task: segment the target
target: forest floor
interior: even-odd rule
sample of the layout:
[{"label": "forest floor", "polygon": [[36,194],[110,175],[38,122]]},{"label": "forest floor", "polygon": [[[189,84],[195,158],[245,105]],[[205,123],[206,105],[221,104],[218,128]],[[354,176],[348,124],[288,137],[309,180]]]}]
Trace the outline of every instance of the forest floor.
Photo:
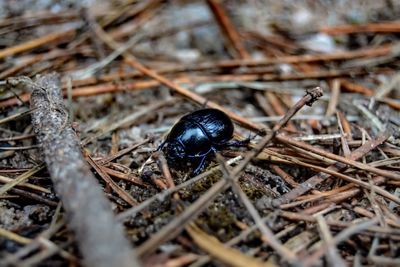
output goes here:
[{"label": "forest floor", "polygon": [[[132,0],[92,1],[21,0],[0,2],[0,266],[254,266],[400,266],[400,259],[400,4],[395,1],[258,1],[190,1]],[[206,166],[198,176],[193,174],[194,163],[174,162],[162,151],[156,151],[174,124],[184,115],[205,107],[222,109],[235,123],[235,140],[252,139],[247,146],[238,147],[228,146],[207,157]]]}]

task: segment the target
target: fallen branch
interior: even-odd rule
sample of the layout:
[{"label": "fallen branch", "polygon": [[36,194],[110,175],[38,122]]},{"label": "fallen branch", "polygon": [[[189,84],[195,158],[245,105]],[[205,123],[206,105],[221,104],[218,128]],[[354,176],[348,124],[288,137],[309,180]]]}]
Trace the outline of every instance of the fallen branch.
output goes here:
[{"label": "fallen branch", "polygon": [[123,230],[121,225],[114,217],[109,204],[95,178],[84,160],[80,150],[79,140],[72,129],[68,124],[67,112],[64,108],[59,77],[55,73],[39,77],[34,83],[27,79],[11,79],[12,84],[21,83],[32,91],[31,105],[34,110],[32,117],[32,123],[38,141],[41,146],[49,172],[57,193],[63,203],[68,219],[68,226],[75,232],[78,245],[82,253],[85,266],[139,266],[127,239],[123,236]]}]

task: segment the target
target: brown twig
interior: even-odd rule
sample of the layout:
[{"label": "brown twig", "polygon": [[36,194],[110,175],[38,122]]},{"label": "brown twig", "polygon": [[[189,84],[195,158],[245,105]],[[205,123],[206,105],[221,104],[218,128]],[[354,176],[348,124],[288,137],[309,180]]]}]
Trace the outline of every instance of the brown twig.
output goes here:
[{"label": "brown twig", "polygon": [[239,174],[252,159],[257,156],[272,139],[277,135],[279,130],[286,125],[287,122],[305,105],[310,105],[320,97],[323,95],[322,88],[317,87],[310,90],[308,90],[306,95],[302,98],[292,107],[288,111],[285,115],[273,128],[256,146],[253,150],[248,152],[245,157],[243,161],[232,171],[232,174],[235,178]]},{"label": "brown twig", "polygon": [[130,182],[136,185],[144,187],[149,187],[149,185],[143,182],[140,178],[136,176],[131,173],[126,173],[120,172],[110,168],[103,166],[101,166],[101,168],[104,172],[113,177]]},{"label": "brown twig", "polygon": [[343,128],[343,132],[346,134],[346,138],[348,141],[352,141],[353,140],[351,128],[350,124],[346,117],[342,112],[338,111],[337,114],[337,116],[340,121],[338,124],[340,123],[341,127]]},{"label": "brown twig", "polygon": [[331,246],[335,246],[341,242],[342,242],[351,236],[371,227],[377,223],[377,218],[374,218],[374,219],[363,222],[352,226],[347,228],[341,232],[339,234],[329,241],[319,249],[312,255],[306,259],[305,258],[304,265],[307,266],[313,266],[315,261],[321,257]]},{"label": "brown twig", "polygon": [[367,171],[383,176],[397,180],[400,180],[400,175],[395,172],[388,171],[376,168],[367,164],[361,163],[349,158],[342,157],[326,151],[316,147],[300,141],[293,140],[293,139],[283,135],[279,135],[276,139],[283,143],[292,145],[315,153],[322,156],[336,161],[351,166],[358,168],[358,169]]},{"label": "brown twig", "polygon": [[47,44],[68,38],[70,38],[74,36],[76,32],[76,29],[70,29],[65,31],[52,33],[29,41],[18,45],[1,50],[0,51],[0,59],[29,50]]},{"label": "brown twig", "polygon": [[338,102],[339,104],[340,92],[340,80],[338,79],[334,79],[331,83],[331,95],[328,106],[326,110],[326,116],[331,116],[335,113]]},{"label": "brown twig", "polygon": [[[225,60],[217,62],[207,62],[198,64],[191,66],[182,66],[179,71],[193,71],[208,70],[212,68],[229,68],[259,66],[277,64],[281,64],[285,63],[290,64],[307,63],[329,61],[348,60],[358,58],[363,58],[383,56],[389,54],[392,50],[393,45],[383,45],[372,48],[359,49],[357,50],[340,52],[336,52],[328,54],[288,56],[284,56],[276,58],[264,59],[240,59]],[[175,71],[178,71],[176,68]]]},{"label": "brown twig", "polygon": [[[313,176],[302,183],[291,191],[281,196],[280,198],[273,201],[274,205],[280,205],[288,202],[309,191],[329,177],[329,174],[320,173]],[[368,142],[351,153],[349,157],[353,160],[357,160],[384,142],[388,139],[390,135],[386,133],[382,133],[377,136],[377,138]],[[343,164],[337,164],[337,163],[327,168],[330,169],[340,171],[347,167]]]},{"label": "brown twig", "polygon": [[88,154],[86,157],[87,162],[92,166],[104,181],[125,201],[130,205],[135,207],[138,203],[132,196],[119,186],[111,178],[102,168],[102,167],[97,164]]},{"label": "brown twig", "polygon": [[340,79],[340,86],[344,89],[349,92],[359,93],[367,96],[371,96],[374,95],[374,91],[371,89],[356,83],[349,81],[351,80],[345,79]]},{"label": "brown twig", "polygon": [[12,188],[9,192],[26,198],[31,199],[40,203],[42,203],[48,205],[52,207],[56,207],[57,206],[57,202],[50,200],[38,194],[37,194],[20,189],[16,188]]},{"label": "brown twig", "polygon": [[[271,92],[265,92],[265,96],[268,100],[272,107],[275,112],[275,114],[279,116],[283,116],[285,115],[286,111],[282,105],[281,105],[280,101],[276,95],[277,94],[275,94]],[[286,126],[287,130],[294,132],[296,132],[296,128],[294,124],[293,123],[289,121]]]},{"label": "brown twig", "polygon": [[396,21],[397,22],[375,23],[371,23],[359,25],[344,25],[325,27],[321,28],[319,31],[326,34],[333,35],[345,34],[358,33],[393,33],[400,32],[400,23]]},{"label": "brown twig", "polygon": [[303,162],[299,160],[289,156],[280,155],[277,153],[273,153],[277,156],[297,164],[298,165],[306,167],[323,173],[328,174],[341,179],[355,184],[363,188],[373,191],[375,191],[381,195],[399,204],[400,204],[400,198],[399,198],[385,190],[381,188],[362,181],[344,174],[340,173],[329,168],[326,168],[311,164]]},{"label": "brown twig", "polygon": [[4,194],[9,190],[16,186],[17,185],[22,183],[30,177],[36,173],[42,170],[45,166],[43,163],[31,169],[8,182],[0,188],[0,196]]},{"label": "brown twig", "polygon": [[[355,71],[351,72],[342,70],[331,70],[327,71],[320,71],[301,74],[287,74],[283,75],[279,74],[265,74],[261,75],[255,74],[242,74],[244,75],[233,74],[206,76],[194,76],[190,77],[186,76],[181,76],[174,79],[168,80],[170,85],[174,83],[173,88],[150,75],[148,75],[156,80],[139,80],[132,82],[99,84],[91,86],[87,86],[73,89],[71,95],[73,98],[78,97],[96,95],[110,93],[130,91],[149,89],[154,88],[162,84],[166,85],[184,96],[201,105],[203,105],[202,98],[205,102],[205,98],[186,89],[179,85],[181,83],[194,83],[218,81],[233,81],[242,82],[258,80],[269,81],[279,81],[313,79],[332,78],[336,77],[363,74],[365,71]],[[19,99],[14,97],[5,99],[0,102],[0,108],[12,106],[17,104],[20,102],[28,102],[30,94],[28,93],[19,94]],[[229,115],[240,123],[243,119],[239,119],[233,112]],[[387,99],[381,99],[382,102],[388,102],[388,105],[396,105],[396,104]],[[214,107],[219,106],[219,110],[224,108],[210,101],[207,103]],[[89,80],[84,79],[82,84],[86,84]],[[64,97],[67,95],[67,91],[63,90]],[[250,126],[246,127],[250,129],[254,130],[258,127],[249,128]],[[225,113],[229,113],[230,112],[225,109]],[[91,78],[89,82],[93,82]],[[251,122],[247,121],[247,125]],[[164,76],[159,76],[162,77],[166,79]]]},{"label": "brown twig", "polygon": [[294,188],[298,186],[299,184],[294,180],[292,176],[287,173],[277,165],[273,165],[275,164],[271,165],[271,169],[277,174],[287,183],[292,187]]},{"label": "brown twig", "polygon": [[[379,234],[380,237],[387,237],[395,239],[399,239],[400,235],[400,230],[392,228],[390,229],[377,226],[371,226],[362,234],[367,234],[373,236]],[[297,221],[316,222],[316,217],[312,215],[301,213],[303,212],[295,212],[283,211],[279,210],[281,211],[277,211],[277,214],[282,217],[290,220]],[[346,222],[329,219],[325,222],[330,226],[341,229],[351,227],[349,226],[354,226],[354,222]]]},{"label": "brown twig", "polygon": [[99,164],[103,165],[107,163],[115,160],[129,153],[143,145],[151,141],[151,140],[152,139],[148,138],[138,143],[130,146],[117,152],[114,154],[100,160],[98,160]]},{"label": "brown twig", "polygon": [[246,59],[251,58],[249,54],[246,50],[238,33],[235,28],[233,24],[227,15],[222,5],[216,0],[207,0],[207,3],[214,15],[222,32],[225,34],[226,38],[230,45],[239,55],[241,59]]},{"label": "brown twig", "polygon": [[346,264],[339,254],[336,248],[332,243],[332,235],[326,222],[322,215],[319,215],[315,218],[317,218],[318,225],[322,236],[322,239],[327,247],[327,258],[330,265],[330,266],[335,267],[345,266]]},{"label": "brown twig", "polygon": [[163,154],[159,151],[156,152],[152,154],[152,156],[156,161],[158,166],[161,171],[163,175],[166,180],[168,188],[174,188],[175,186],[171,173],[169,169],[167,161]]}]

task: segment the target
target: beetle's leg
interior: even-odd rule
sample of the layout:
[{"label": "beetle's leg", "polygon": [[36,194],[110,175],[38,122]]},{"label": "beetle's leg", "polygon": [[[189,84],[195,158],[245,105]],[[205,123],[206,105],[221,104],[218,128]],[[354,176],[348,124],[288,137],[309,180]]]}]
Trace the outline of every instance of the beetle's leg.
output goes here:
[{"label": "beetle's leg", "polygon": [[216,152],[216,149],[213,147],[211,147],[208,151],[202,154],[192,155],[188,155],[185,157],[192,158],[197,158],[204,157],[211,153],[212,152]]},{"label": "beetle's leg", "polygon": [[252,136],[254,137],[250,136],[247,138],[243,140],[234,140],[228,141],[228,142],[223,145],[225,146],[241,147],[245,147],[249,145],[250,141],[254,139],[256,136],[257,135]]},{"label": "beetle's leg", "polygon": [[205,155],[201,158],[200,162],[196,168],[193,172],[194,175],[198,175],[204,167],[205,163],[205,158],[206,160],[207,155]]},{"label": "beetle's leg", "polygon": [[250,142],[249,138],[244,140],[233,140],[226,143],[225,146],[239,147],[243,147],[248,146],[248,145]]},{"label": "beetle's leg", "polygon": [[222,146],[226,147],[228,146],[237,147],[244,147],[248,146],[251,140],[250,138],[247,138],[243,140],[233,140],[229,141]]},{"label": "beetle's leg", "polygon": [[167,142],[167,140],[164,140],[158,147],[156,151],[161,151],[163,149]]},{"label": "beetle's leg", "polygon": [[209,153],[214,152],[214,154],[217,150],[213,147],[211,147],[209,151],[202,155],[198,155],[194,157],[192,156],[188,156],[194,158],[200,158],[201,156],[200,162],[196,168],[193,172],[194,175],[198,175],[204,167],[206,158]]}]

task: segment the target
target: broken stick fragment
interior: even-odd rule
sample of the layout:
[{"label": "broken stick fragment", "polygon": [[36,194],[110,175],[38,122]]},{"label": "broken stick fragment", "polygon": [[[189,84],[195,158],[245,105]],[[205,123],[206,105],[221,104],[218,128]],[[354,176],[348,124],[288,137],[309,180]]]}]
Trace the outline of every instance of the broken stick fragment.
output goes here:
[{"label": "broken stick fragment", "polygon": [[22,85],[32,92],[30,101],[32,110],[32,122],[34,131],[41,149],[57,194],[62,201],[67,217],[69,228],[74,231],[76,240],[83,256],[83,262],[84,266],[108,267],[112,266],[125,267],[140,266],[132,248],[123,233],[123,227],[115,218],[109,202],[104,195],[100,186],[91,172],[81,153],[80,142],[75,133],[68,123],[68,113],[64,107],[59,75],[54,73],[38,77],[34,82],[23,79],[18,80]]}]

